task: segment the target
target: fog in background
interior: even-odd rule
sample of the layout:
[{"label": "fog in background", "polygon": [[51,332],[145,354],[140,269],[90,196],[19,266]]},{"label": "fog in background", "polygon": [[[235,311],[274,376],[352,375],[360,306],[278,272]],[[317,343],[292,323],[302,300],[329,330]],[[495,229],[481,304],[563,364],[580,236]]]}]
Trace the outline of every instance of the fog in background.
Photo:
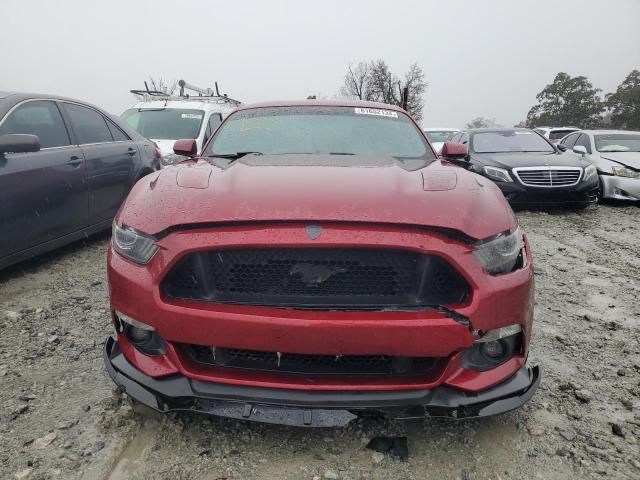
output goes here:
[{"label": "fog in background", "polygon": [[426,93],[423,126],[461,127],[473,118],[482,115],[508,127],[524,119],[529,108],[536,102],[535,96],[559,71],[587,76],[595,86],[612,92],[631,70],[640,67],[640,0],[538,0],[532,3],[518,0],[382,1],[316,1],[274,0],[264,1],[146,0],[59,1],[0,0],[0,90],[53,93],[90,101],[118,115],[135,100],[128,90],[141,87],[148,76],[185,80],[196,85],[211,86],[217,79],[223,92],[244,102],[303,98],[311,94],[332,99],[337,93],[349,64],[382,57],[396,74],[403,74],[411,63],[419,62],[429,83]]}]

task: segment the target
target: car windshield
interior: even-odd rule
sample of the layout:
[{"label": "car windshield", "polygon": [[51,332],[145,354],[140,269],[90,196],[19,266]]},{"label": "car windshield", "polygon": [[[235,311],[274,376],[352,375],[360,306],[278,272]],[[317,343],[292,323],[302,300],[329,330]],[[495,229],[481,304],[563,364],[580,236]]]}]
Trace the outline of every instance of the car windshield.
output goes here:
[{"label": "car windshield", "polygon": [[204,152],[204,156],[234,156],[241,152],[249,152],[267,155],[278,155],[297,154],[379,156],[392,157],[414,163],[416,168],[435,157],[412,120],[405,114],[390,110],[370,108],[322,106],[297,106],[258,108],[243,110],[231,115],[222,125]]},{"label": "car windshield", "polygon": [[539,135],[532,131],[528,130],[502,130],[500,131],[491,131],[474,133],[472,136],[472,143],[471,148],[473,152],[480,153],[530,152],[555,152],[554,148],[544,139]]},{"label": "car windshield", "polygon": [[122,114],[122,118],[126,123],[130,127],[145,137],[150,139],[167,140],[176,140],[186,138],[197,138],[204,118],[204,112],[201,110],[165,108],[151,109],[146,109],[129,109]]},{"label": "car windshield", "polygon": [[640,152],[640,134],[604,134],[602,135],[595,135],[595,140],[596,150],[603,152]]},{"label": "car windshield", "polygon": [[443,130],[441,131],[425,131],[425,133],[431,142],[441,142],[443,143],[448,141],[458,132],[451,130]]}]

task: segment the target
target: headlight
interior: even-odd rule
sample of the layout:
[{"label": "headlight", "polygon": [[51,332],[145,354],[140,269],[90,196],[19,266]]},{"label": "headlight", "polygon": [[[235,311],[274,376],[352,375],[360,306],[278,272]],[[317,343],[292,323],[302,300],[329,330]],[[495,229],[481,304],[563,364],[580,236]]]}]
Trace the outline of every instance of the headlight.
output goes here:
[{"label": "headlight", "polygon": [[613,166],[612,169],[613,175],[617,176],[633,178],[640,178],[640,172],[631,169],[623,166]]},{"label": "headlight", "polygon": [[159,249],[153,239],[131,228],[125,226],[120,227],[114,222],[112,230],[112,244],[116,252],[128,259],[140,264],[147,264]]},{"label": "headlight", "polygon": [[513,233],[501,234],[487,241],[477,244],[474,254],[489,274],[496,274],[510,272],[515,268],[523,249],[524,245],[522,231],[518,227]]},{"label": "headlight", "polygon": [[489,177],[496,180],[507,182],[513,182],[512,178],[507,170],[498,167],[484,166],[483,169],[484,174]]},{"label": "headlight", "polygon": [[596,175],[597,175],[597,170],[595,166],[593,165],[588,165],[584,170],[583,182]]}]

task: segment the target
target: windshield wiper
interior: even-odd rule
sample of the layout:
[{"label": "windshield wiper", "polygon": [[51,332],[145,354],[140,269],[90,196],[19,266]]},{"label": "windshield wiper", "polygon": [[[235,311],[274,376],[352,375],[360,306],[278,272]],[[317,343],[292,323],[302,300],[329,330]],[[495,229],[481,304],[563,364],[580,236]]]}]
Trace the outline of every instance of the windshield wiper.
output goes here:
[{"label": "windshield wiper", "polygon": [[254,155],[258,156],[263,155],[262,152],[252,151],[246,151],[242,152],[238,152],[230,154],[218,154],[210,155],[207,157],[224,158],[229,159],[233,161],[243,157],[247,155]]},{"label": "windshield wiper", "polygon": [[330,152],[327,154],[332,155],[355,155],[355,153],[349,152]]}]

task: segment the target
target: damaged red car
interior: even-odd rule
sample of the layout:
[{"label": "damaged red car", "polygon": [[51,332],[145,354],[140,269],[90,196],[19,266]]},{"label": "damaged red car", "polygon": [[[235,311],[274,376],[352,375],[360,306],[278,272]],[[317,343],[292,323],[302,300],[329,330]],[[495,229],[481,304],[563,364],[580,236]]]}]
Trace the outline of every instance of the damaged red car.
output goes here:
[{"label": "damaged red car", "polygon": [[176,141],[175,152],[193,158],[143,178],[133,189],[115,219],[108,261],[111,312],[116,333],[105,342],[104,357],[110,377],[132,398],[158,411],[188,410],[234,418],[302,426],[342,426],[361,415],[381,414],[394,419],[434,417],[466,418],[487,416],[515,409],[529,400],[540,382],[540,371],[526,366],[533,314],[534,282],[530,247],[501,191],[491,181],[446,161],[467,154],[446,143],[440,160],[414,120],[403,109],[375,103],[309,101],[241,106],[223,122],[198,156],[193,140]]}]

